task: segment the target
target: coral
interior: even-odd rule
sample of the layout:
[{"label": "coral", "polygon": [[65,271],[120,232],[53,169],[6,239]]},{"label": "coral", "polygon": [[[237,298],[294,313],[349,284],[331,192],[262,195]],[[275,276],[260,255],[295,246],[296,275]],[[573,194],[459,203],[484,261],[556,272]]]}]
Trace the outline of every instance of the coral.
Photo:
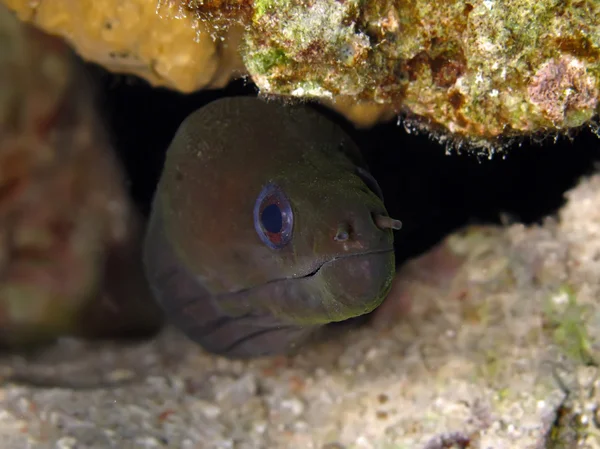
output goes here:
[{"label": "coral", "polygon": [[155,326],[159,316],[152,305],[143,304],[150,296],[142,276],[135,237],[139,232],[139,224],[129,201],[122,174],[95,114],[91,92],[77,66],[73,53],[63,41],[19,22],[4,6],[0,5],[0,168],[0,345],[27,344],[69,333],[91,335],[120,330],[124,327],[143,328]]},{"label": "coral", "polygon": [[[469,140],[472,144],[484,146],[498,137],[574,128],[589,122],[597,113],[600,78],[600,3],[594,0],[573,2],[514,0],[501,2],[490,0],[434,2],[424,1],[411,2],[396,0],[360,2],[356,1],[308,0],[301,2],[258,1],[243,53],[250,74],[263,91],[293,96],[325,98],[335,107],[338,99],[352,98],[354,105],[366,104],[367,116],[386,117],[398,113],[406,113],[410,126]],[[347,110],[346,101],[336,107],[342,111]],[[279,56],[275,59],[268,57],[275,52]]]},{"label": "coral", "polygon": [[561,1],[555,0],[454,0],[442,2],[394,0],[254,0],[99,0],[29,2],[25,0],[2,0],[18,13],[21,18],[68,39],[82,55],[115,71],[138,74],[154,83],[186,91],[224,86],[230,78],[248,73],[264,94],[316,99],[343,113],[357,124],[365,126],[401,115],[408,129],[426,130],[443,139],[449,138],[488,149],[498,138],[550,132],[563,132],[589,123],[597,113],[600,81],[600,2],[596,0]]},{"label": "coral", "polygon": [[[115,72],[134,74],[144,78],[155,85],[169,87],[188,92],[201,88],[223,87],[237,70],[244,70],[237,52],[237,46],[241,38],[241,30],[237,27],[218,26],[218,20],[207,20],[212,10],[221,7],[220,14],[224,15],[228,4],[217,0],[210,2],[184,2],[176,0],[86,0],[73,2],[69,0],[53,0],[38,2],[15,0],[1,0],[16,12],[21,19],[32,23],[50,33],[65,37],[81,55]],[[204,5],[201,12],[198,4]]]},{"label": "coral", "polygon": [[590,118],[586,114],[597,109],[599,93],[595,80],[592,76],[587,74],[586,66],[579,60],[572,57],[566,56],[559,59],[550,60],[539,68],[528,87],[528,93],[530,101],[541,109],[547,117],[555,123],[560,124],[565,123],[567,127],[571,122],[575,127]]}]

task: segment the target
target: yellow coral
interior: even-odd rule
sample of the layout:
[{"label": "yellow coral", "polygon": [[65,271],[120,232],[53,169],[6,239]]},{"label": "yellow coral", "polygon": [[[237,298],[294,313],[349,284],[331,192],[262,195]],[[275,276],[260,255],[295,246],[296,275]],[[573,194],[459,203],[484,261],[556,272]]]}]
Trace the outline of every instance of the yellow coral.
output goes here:
[{"label": "yellow coral", "polygon": [[201,21],[196,14],[184,8],[180,2],[154,0],[51,0],[32,2],[24,2],[20,0],[4,0],[7,5],[16,12],[22,20],[30,21],[48,32],[65,37],[83,57],[97,63],[115,72],[135,74],[144,78],[154,85],[169,87],[188,92],[205,87],[223,87],[235,72],[242,70],[242,64],[237,53],[237,44],[241,38],[241,29],[232,27],[221,35],[215,36],[208,23]]}]

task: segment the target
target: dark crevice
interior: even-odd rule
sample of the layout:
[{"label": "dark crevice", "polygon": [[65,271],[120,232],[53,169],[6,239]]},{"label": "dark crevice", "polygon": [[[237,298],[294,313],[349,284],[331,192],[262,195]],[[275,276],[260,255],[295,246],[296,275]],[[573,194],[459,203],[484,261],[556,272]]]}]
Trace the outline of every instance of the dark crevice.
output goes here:
[{"label": "dark crevice", "polygon": [[[528,224],[538,222],[546,216],[554,214],[564,202],[564,192],[573,187],[581,176],[592,173],[599,156],[600,140],[588,130],[584,130],[572,139],[547,139],[538,145],[527,139],[507,149],[503,157],[488,159],[467,155],[446,155],[446,148],[424,135],[409,134],[394,122],[376,126],[368,130],[356,130],[333,112],[324,112],[344,126],[361,148],[372,173],[382,189],[390,216],[402,220],[403,228],[396,236],[395,250],[399,260],[416,255],[426,250],[452,231],[468,224],[499,224],[504,217]],[[221,96],[256,95],[256,88],[242,79],[234,82],[226,89],[200,92],[192,95],[182,95],[166,89],[153,89],[147,83],[132,77],[115,77],[94,66],[89,66],[97,83],[100,107],[115,146],[128,174],[130,191],[141,211],[147,213],[162,166],[165,152],[178,126],[190,112]]]},{"label": "dark crevice", "polygon": [[580,422],[580,415],[574,410],[572,400],[567,396],[559,405],[556,410],[554,419],[544,437],[544,444],[546,449],[576,449],[584,431]]}]

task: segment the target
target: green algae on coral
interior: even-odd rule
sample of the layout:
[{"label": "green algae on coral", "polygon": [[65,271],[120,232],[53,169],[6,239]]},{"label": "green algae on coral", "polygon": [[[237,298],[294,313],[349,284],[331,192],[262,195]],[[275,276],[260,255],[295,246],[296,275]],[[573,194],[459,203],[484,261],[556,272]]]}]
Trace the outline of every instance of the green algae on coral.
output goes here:
[{"label": "green algae on coral", "polygon": [[[334,0],[312,0],[301,2],[261,0],[256,3],[252,23],[248,30],[242,52],[251,76],[264,93],[321,98],[351,96],[358,102],[377,104],[390,111],[407,116],[416,127],[464,139],[475,145],[484,146],[498,137],[567,130],[589,123],[597,113],[600,90],[600,2],[596,0],[575,2],[515,0],[501,2],[492,0],[456,0],[445,2],[387,0],[382,2],[373,0],[339,2]],[[274,47],[287,56],[276,60],[269,56]],[[308,83],[314,88],[308,90],[300,87]],[[266,59],[273,64],[260,63]]]},{"label": "green algae on coral", "polygon": [[[309,3],[268,0],[263,0],[256,3],[252,23],[244,51],[246,65],[255,81],[259,80],[260,86],[270,85],[274,92],[297,96],[329,96],[343,92],[353,94],[358,93],[361,76],[355,65],[364,61],[370,44],[368,35],[356,29],[356,22],[359,18],[361,1],[353,0],[342,2],[331,0]],[[336,71],[311,70],[309,66],[320,58],[335,61]],[[277,60],[273,60],[273,48],[286,56]],[[275,62],[272,64],[256,63],[257,60]],[[303,87],[309,85],[318,86],[318,88],[307,89]],[[291,77],[295,78],[295,82],[289,82]],[[273,27],[277,27],[276,34]]]},{"label": "green algae on coral", "polygon": [[588,365],[598,365],[592,346],[591,340],[587,332],[586,325],[587,321],[586,317],[590,312],[590,307],[582,304],[578,304],[575,292],[569,287],[564,287],[561,291],[550,300],[546,305],[545,315],[549,322],[549,326],[552,330],[553,341],[563,350],[566,355],[579,362]]},{"label": "green algae on coral", "polygon": [[258,73],[266,73],[274,67],[279,65],[284,64],[290,60],[286,56],[284,51],[280,49],[274,48],[268,50],[261,54],[251,61],[250,62],[252,70]]},{"label": "green algae on coral", "polygon": [[[361,126],[401,116],[407,129],[428,132],[439,141],[490,149],[503,143],[503,138],[562,132],[593,123],[598,111],[600,92],[600,0],[565,2],[557,0],[451,0],[442,2],[394,0],[172,0],[148,5],[147,0],[80,0],[75,18],[68,1],[32,2],[25,0],[0,0],[25,19],[48,31],[66,37],[83,56],[115,71],[138,74],[156,85],[168,86],[185,92],[222,86],[233,77],[249,75],[264,94],[318,99]],[[130,55],[124,58],[114,58],[115,53]],[[111,24],[111,30],[102,28],[106,22]]]}]

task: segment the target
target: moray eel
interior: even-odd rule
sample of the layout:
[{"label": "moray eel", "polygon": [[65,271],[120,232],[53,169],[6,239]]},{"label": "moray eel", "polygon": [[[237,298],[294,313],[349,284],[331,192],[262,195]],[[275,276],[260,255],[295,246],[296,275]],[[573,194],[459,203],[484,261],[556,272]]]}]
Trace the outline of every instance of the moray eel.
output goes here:
[{"label": "moray eel", "polygon": [[394,272],[393,233],[401,224],[387,215],[379,187],[367,171],[356,146],[337,125],[305,106],[290,106],[248,97],[219,99],[194,112],[184,120],[171,143],[153,202],[144,248],[145,271],[155,297],[171,322],[208,351],[231,357],[243,358],[289,353],[325,324],[363,315],[379,306],[390,289]]}]

